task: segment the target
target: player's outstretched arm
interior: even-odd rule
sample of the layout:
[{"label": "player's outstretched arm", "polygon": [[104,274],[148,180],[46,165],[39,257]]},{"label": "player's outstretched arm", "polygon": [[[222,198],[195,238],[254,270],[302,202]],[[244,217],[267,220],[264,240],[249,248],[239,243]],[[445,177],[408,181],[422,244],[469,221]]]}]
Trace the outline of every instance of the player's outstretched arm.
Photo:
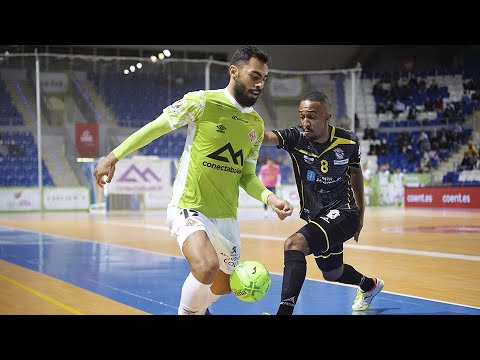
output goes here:
[{"label": "player's outstretched arm", "polygon": [[[102,188],[106,183],[110,183],[114,175],[115,170],[115,166],[118,161],[126,156],[148,144],[155,139],[173,130],[169,123],[168,116],[163,113],[157,119],[145,125],[141,128],[133,133],[103,159],[96,166],[93,174],[96,179],[96,183]],[[107,176],[105,180],[102,177]]]},{"label": "player's outstretched arm", "polygon": [[271,146],[275,146],[279,145],[279,140],[277,135],[272,131],[266,131],[265,133],[264,131],[264,136],[263,138],[262,145]]},{"label": "player's outstretched arm", "polygon": [[283,200],[279,198],[273,193],[268,196],[267,201],[268,203],[275,212],[280,220],[284,220],[287,217],[292,215],[293,211],[293,207],[287,200]]},{"label": "player's outstretched arm", "polygon": [[[103,188],[106,183],[110,183],[114,175],[115,171],[115,164],[119,161],[113,153],[114,152],[110,152],[107,156],[98,162],[94,170],[93,175],[96,179],[96,182],[99,187]],[[106,180],[103,176],[107,176]]]}]

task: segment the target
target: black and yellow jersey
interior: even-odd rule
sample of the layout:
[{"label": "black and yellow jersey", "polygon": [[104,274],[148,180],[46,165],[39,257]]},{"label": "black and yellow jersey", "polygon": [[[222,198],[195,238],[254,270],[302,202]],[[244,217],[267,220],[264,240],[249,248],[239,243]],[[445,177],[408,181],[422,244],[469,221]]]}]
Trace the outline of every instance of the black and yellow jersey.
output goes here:
[{"label": "black and yellow jersey", "polygon": [[341,128],[329,126],[331,132],[329,140],[323,143],[311,142],[304,134],[301,125],[291,128],[273,131],[279,138],[278,148],[286,150],[291,156],[296,183],[300,199],[300,217],[308,221],[326,213],[332,209],[353,209],[357,207],[350,181],[350,167],[360,167],[360,146],[358,137],[352,131]]}]

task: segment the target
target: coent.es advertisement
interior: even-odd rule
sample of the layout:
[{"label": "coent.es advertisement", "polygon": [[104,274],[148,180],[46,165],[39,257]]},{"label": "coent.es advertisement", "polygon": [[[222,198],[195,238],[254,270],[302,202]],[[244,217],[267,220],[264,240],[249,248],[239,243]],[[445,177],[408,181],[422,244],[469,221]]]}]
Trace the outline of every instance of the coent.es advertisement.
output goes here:
[{"label": "coent.es advertisement", "polygon": [[480,208],[480,187],[406,187],[404,195],[405,196],[404,201],[405,207],[441,208]]}]

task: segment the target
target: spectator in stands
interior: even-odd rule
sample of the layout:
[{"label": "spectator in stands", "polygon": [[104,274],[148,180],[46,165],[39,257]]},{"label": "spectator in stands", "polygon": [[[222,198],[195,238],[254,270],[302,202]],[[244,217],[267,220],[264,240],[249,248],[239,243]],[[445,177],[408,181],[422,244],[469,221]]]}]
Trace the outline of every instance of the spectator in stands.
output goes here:
[{"label": "spectator in stands", "polygon": [[471,99],[469,95],[467,90],[464,90],[463,93],[461,101],[463,107],[466,107],[469,103],[470,105]]},{"label": "spectator in stands", "polygon": [[431,167],[430,166],[430,158],[429,151],[423,151],[422,154],[419,164],[418,169],[417,167],[417,172],[422,173],[426,173],[430,172]]},{"label": "spectator in stands", "polygon": [[433,102],[434,111],[439,112],[443,112],[444,108],[443,99],[441,96],[437,96],[435,99],[434,104]]},{"label": "spectator in stands", "polygon": [[417,118],[417,114],[418,110],[416,106],[415,102],[412,102],[412,103],[408,110],[407,119],[412,120],[416,120]]},{"label": "spectator in stands", "polygon": [[364,130],[364,135],[363,140],[376,140],[377,138],[375,131],[375,129],[367,127]]},{"label": "spectator in stands", "polygon": [[430,97],[427,96],[424,101],[424,111],[427,112],[431,112],[435,111],[433,105],[433,103]]},{"label": "spectator in stands", "polygon": [[446,134],[446,130],[443,128],[441,128],[438,132],[437,140],[440,149],[449,149],[449,146]]},{"label": "spectator in stands", "polygon": [[377,155],[377,148],[375,144],[371,143],[369,147],[369,150],[368,155]]},{"label": "spectator in stands", "polygon": [[429,161],[429,165],[430,169],[434,169],[437,168],[440,160],[439,157],[437,150],[432,148],[429,152],[428,150]]},{"label": "spectator in stands", "polygon": [[10,155],[10,151],[9,146],[4,142],[5,141],[0,139],[0,155],[4,156],[8,156]]},{"label": "spectator in stands", "polygon": [[237,214],[240,185],[252,197],[271,206],[281,220],[292,214],[293,209],[290,203],[280,199],[263,185],[255,174],[256,164],[264,134],[264,122],[253,106],[264,88],[268,73],[269,56],[254,46],[242,46],[234,52],[229,68],[230,81],[226,88],[218,90],[193,91],[163,110],[161,115],[132,134],[96,165],[93,175],[101,188],[112,180],[117,162],[134,151],[148,144],[155,139],[183,126],[188,125],[188,137],[173,186],[173,193],[167,211],[167,222],[189,266],[190,272],[183,285],[178,310],[178,315],[203,315],[209,313],[208,307],[223,295],[230,293],[229,275],[240,260],[241,246]]},{"label": "spectator in stands", "polygon": [[480,96],[478,91],[474,91],[473,93],[472,91],[471,97],[472,103],[477,104],[480,102]]},{"label": "spectator in stands", "polygon": [[384,103],[383,102],[379,102],[378,104],[377,102],[376,109],[376,113],[377,115],[381,114],[386,113],[386,107]]},{"label": "spectator in stands", "polygon": [[404,101],[413,99],[412,98],[412,96],[411,89],[406,85],[403,85],[399,86],[399,95],[400,99]]},{"label": "spectator in stands", "polygon": [[19,145],[15,143],[15,140],[11,140],[11,142],[9,146],[9,156],[25,156],[25,152]]},{"label": "spectator in stands", "polygon": [[378,152],[377,150],[377,155],[387,155],[389,151],[390,147],[390,144],[388,143],[386,138],[382,138],[380,142]]},{"label": "spectator in stands", "polygon": [[448,119],[453,119],[456,117],[456,113],[454,108],[452,104],[449,102],[445,104],[447,105],[446,106],[444,110],[444,114],[443,114],[445,119],[450,120]]},{"label": "spectator in stands", "polygon": [[402,102],[397,98],[393,106],[393,118],[397,118],[399,114],[403,113],[405,110],[405,104]]},{"label": "spectator in stands", "polygon": [[473,155],[470,154],[469,151],[465,151],[463,157],[463,158],[457,170],[459,171],[468,170],[473,170],[475,166],[476,162]]},{"label": "spectator in stands", "polygon": [[475,145],[470,141],[469,140],[468,146],[468,150],[467,150],[470,156],[472,156],[473,159],[476,165],[477,160],[480,158],[479,153]]},{"label": "spectator in stands", "polygon": [[427,90],[427,86],[425,77],[421,77],[420,81],[418,83],[418,92],[421,94],[425,93]]},{"label": "spectator in stands", "polygon": [[407,84],[408,86],[412,91],[412,92],[417,90],[418,86],[418,81],[416,77],[412,74],[411,75],[409,79]]},{"label": "spectator in stands", "polygon": [[386,112],[389,113],[393,113],[393,104],[391,100],[387,100],[385,107]]},{"label": "spectator in stands", "polygon": [[473,79],[468,79],[463,82],[463,89],[466,90],[475,90],[476,87],[474,82]]},{"label": "spectator in stands", "polygon": [[376,82],[378,83],[375,83],[372,89],[372,95],[375,96],[384,96],[383,90],[380,82]]},{"label": "spectator in stands", "polygon": [[453,128],[453,143],[462,144],[463,144],[466,142],[464,129],[462,125],[459,121],[456,121]]},{"label": "spectator in stands", "polygon": [[408,133],[404,132],[400,132],[402,133],[399,133],[394,142],[395,146],[396,147],[401,150],[402,153],[406,153],[407,147],[410,143],[411,141],[409,136]]},{"label": "spectator in stands", "polygon": [[426,152],[430,151],[431,147],[431,145],[428,134],[424,131],[423,130],[417,140],[418,146],[419,144],[419,148],[422,152]]},{"label": "spectator in stands", "polygon": [[435,78],[433,78],[431,83],[428,89],[428,92],[430,92],[434,94],[438,92],[439,90],[439,88]]}]

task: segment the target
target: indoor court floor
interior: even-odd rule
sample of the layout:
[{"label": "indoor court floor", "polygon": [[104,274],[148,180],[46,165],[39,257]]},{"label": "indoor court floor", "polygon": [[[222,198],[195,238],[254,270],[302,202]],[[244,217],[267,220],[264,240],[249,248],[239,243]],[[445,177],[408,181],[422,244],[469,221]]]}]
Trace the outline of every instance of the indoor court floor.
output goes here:
[{"label": "indoor court floor", "polygon": [[[134,315],[176,315],[182,285],[189,269],[166,225],[164,211],[97,214],[80,212],[64,213],[5,213],[0,215],[0,315],[67,315],[71,314]],[[295,310],[294,315],[480,315],[480,211],[386,208],[373,208],[366,209],[365,224],[358,244],[351,240],[345,243],[344,260],[366,275],[379,277],[385,281],[385,288],[374,300],[370,308],[363,312],[353,312],[351,308],[357,288],[324,281],[312,258],[308,257],[307,277]],[[266,297],[255,303],[242,302],[232,295],[223,296],[211,309],[214,315],[259,315],[264,312],[275,313],[279,303],[283,266],[283,241],[305,223],[295,215],[282,222],[274,217],[264,218],[263,208],[239,211],[242,236],[242,260],[257,260],[266,265],[272,275],[272,285]]]}]

